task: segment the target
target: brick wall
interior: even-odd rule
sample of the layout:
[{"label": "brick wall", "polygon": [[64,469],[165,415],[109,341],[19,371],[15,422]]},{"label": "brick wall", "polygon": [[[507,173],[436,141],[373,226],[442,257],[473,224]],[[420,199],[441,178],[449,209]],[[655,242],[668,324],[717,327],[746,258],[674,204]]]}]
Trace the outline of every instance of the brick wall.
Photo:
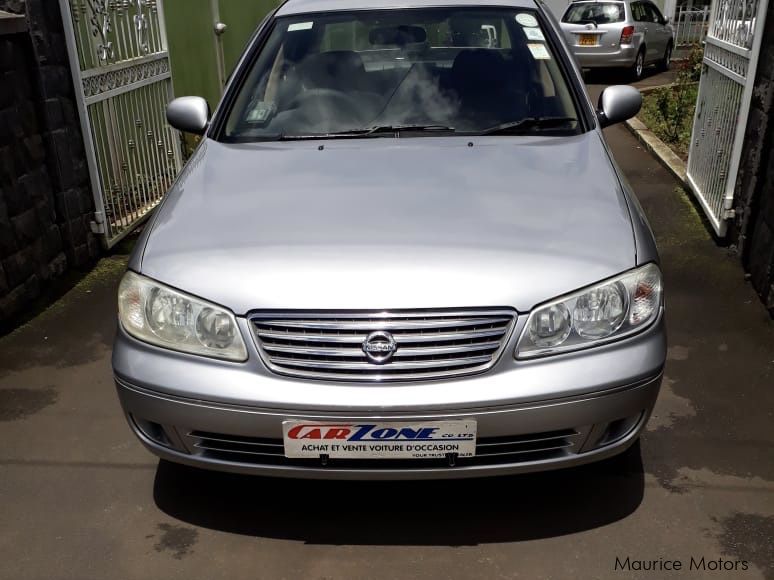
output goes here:
[{"label": "brick wall", "polygon": [[745,268],[755,289],[770,312],[774,317],[774,2],[770,1],[768,8],[755,82],[754,91],[745,137],[745,142],[735,196],[737,203],[736,237]]},{"label": "brick wall", "polygon": [[4,320],[19,312],[28,301],[39,295],[41,286],[64,271],[66,263],[60,232],[55,220],[53,188],[45,160],[46,154],[43,136],[35,105],[36,97],[32,47],[28,34],[22,33],[0,34],[0,320]]},{"label": "brick wall", "polygon": [[76,108],[58,2],[54,0],[0,0],[0,9],[23,15],[24,31],[0,26],[0,324],[19,313],[44,290],[46,284],[69,268],[88,268],[100,253],[100,247],[89,226],[94,209],[79,120]]}]

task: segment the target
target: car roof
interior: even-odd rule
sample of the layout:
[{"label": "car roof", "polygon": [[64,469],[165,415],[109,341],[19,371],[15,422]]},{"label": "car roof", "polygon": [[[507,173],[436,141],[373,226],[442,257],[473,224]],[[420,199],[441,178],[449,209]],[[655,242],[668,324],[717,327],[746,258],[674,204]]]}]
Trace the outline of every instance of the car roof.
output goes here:
[{"label": "car roof", "polygon": [[277,16],[297,15],[306,13],[323,12],[343,10],[366,10],[409,8],[478,7],[492,7],[537,8],[535,0],[400,0],[288,0],[278,9]]}]

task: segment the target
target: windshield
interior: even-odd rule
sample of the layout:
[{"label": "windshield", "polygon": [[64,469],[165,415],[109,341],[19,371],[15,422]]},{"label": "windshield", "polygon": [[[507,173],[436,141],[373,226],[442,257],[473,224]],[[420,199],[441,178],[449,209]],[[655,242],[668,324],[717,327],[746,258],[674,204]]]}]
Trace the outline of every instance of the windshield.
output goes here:
[{"label": "windshield", "polygon": [[562,19],[563,22],[570,23],[584,23],[607,24],[625,21],[625,8],[623,3],[578,3],[570,6]]},{"label": "windshield", "polygon": [[560,66],[533,11],[521,9],[467,9],[447,8],[323,13],[280,18],[254,62],[227,116],[223,134],[225,140],[240,141],[314,137],[398,135],[473,133],[541,132],[565,134],[578,132],[577,112]]}]

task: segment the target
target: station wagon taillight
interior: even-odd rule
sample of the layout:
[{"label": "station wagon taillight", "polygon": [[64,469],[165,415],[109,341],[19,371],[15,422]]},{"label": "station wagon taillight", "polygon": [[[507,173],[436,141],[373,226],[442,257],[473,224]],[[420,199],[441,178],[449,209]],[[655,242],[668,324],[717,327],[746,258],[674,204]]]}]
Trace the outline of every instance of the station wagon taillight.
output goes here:
[{"label": "station wagon taillight", "polygon": [[634,26],[625,26],[622,30],[620,40],[620,44],[631,44],[633,38],[634,32]]}]

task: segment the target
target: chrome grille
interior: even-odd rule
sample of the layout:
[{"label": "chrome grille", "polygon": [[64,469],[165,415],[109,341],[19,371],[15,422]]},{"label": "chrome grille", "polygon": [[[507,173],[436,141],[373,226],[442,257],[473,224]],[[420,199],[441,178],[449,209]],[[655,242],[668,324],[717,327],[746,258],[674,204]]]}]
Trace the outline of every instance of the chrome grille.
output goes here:
[{"label": "chrome grille", "polygon": [[[495,363],[508,340],[515,318],[514,310],[446,311],[343,312],[263,313],[250,316],[263,362],[272,370],[280,374],[306,378],[353,381],[406,381],[459,376],[482,372]],[[394,340],[396,348],[389,362],[378,364],[371,362],[362,347],[369,333],[386,330]]]}]

